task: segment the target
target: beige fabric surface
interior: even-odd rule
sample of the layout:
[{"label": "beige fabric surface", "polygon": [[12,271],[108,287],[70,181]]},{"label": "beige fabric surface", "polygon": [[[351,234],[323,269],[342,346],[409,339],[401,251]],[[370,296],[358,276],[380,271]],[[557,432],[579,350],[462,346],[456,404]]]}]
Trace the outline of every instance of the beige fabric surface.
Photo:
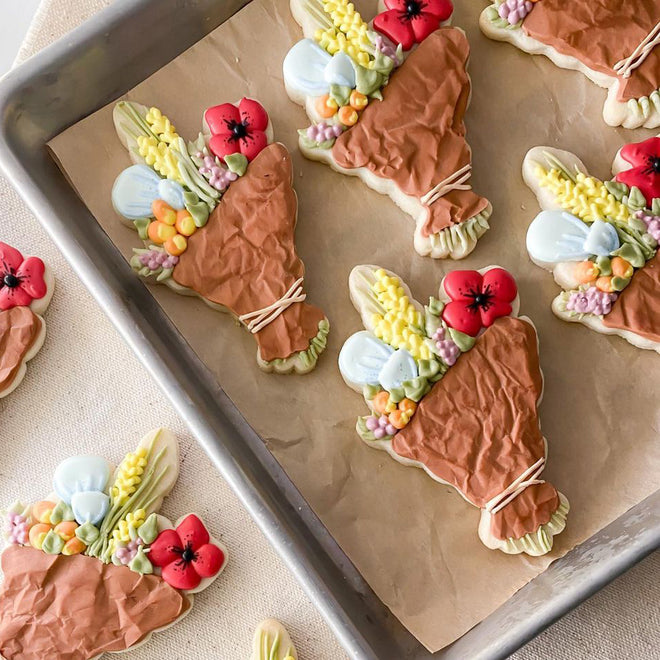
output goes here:
[{"label": "beige fabric surface", "polygon": [[[116,461],[152,426],[167,425],[180,435],[183,463],[179,482],[162,510],[173,518],[192,510],[202,515],[212,529],[229,546],[230,560],[226,573],[198,599],[192,614],[171,630],[155,636],[148,645],[126,656],[137,659],[158,658],[215,659],[248,658],[253,626],[263,617],[276,616],[288,624],[303,660],[338,660],[345,657],[328,629],[293,578],[174,413],[166,399],[124,343],[19,198],[5,181],[0,180],[0,239],[15,245],[25,253],[40,255],[52,266],[59,284],[46,316],[48,335],[42,352],[31,362],[26,380],[14,394],[0,401],[0,434],[3,450],[0,460],[0,501],[37,498],[48,493],[55,463],[73,453],[100,453]],[[636,658],[643,660],[660,657],[660,553],[654,554],[513,656],[519,660],[535,658]],[[111,0],[44,0],[18,58],[23,60],[107,5]]]}]

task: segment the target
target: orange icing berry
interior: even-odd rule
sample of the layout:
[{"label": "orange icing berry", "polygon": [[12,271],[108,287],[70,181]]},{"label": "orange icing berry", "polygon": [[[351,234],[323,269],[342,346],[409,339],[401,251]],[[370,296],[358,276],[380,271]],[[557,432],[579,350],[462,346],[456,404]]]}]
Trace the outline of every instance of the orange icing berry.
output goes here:
[{"label": "orange icing berry", "polygon": [[584,261],[576,264],[575,269],[575,276],[577,281],[582,284],[593,282],[599,276],[599,268],[592,261]]},{"label": "orange icing berry", "polygon": [[175,226],[178,233],[184,236],[189,236],[193,234],[197,228],[191,215],[187,210],[184,209],[177,212]]},{"label": "orange icing berry", "polygon": [[350,106],[343,106],[339,109],[338,114],[339,119],[341,123],[348,127],[352,126],[356,124],[358,120],[358,113],[354,108]]},{"label": "orange icing berry", "polygon": [[185,251],[187,247],[187,240],[185,236],[178,234],[176,234],[164,242],[164,248],[170,255],[177,256],[181,255]]},{"label": "orange icing berry", "polygon": [[389,393],[384,390],[377,394],[372,401],[374,411],[381,415],[385,414],[387,406],[389,402]]},{"label": "orange icing berry", "polygon": [[71,539],[75,538],[75,531],[78,526],[76,522],[72,521],[63,521],[54,526],[54,531],[60,538],[66,542],[70,541]]},{"label": "orange icing berry", "polygon": [[359,111],[363,110],[367,106],[368,102],[368,97],[364,94],[361,93],[356,90],[353,90],[350,95],[349,103],[352,108]]},{"label": "orange icing berry", "polygon": [[39,523],[34,525],[30,528],[28,536],[30,544],[35,548],[41,550],[45,537],[51,529],[51,525],[44,523]]},{"label": "orange icing berry", "polygon": [[163,200],[158,199],[153,201],[152,206],[152,211],[156,219],[168,225],[174,225],[177,219],[177,213],[172,207]]},{"label": "orange icing berry", "polygon": [[415,413],[417,406],[415,402],[409,399],[405,398],[398,405],[399,409],[406,414],[409,418]]},{"label": "orange icing berry", "polygon": [[167,224],[159,221],[154,221],[149,224],[148,231],[148,235],[149,239],[158,244],[163,244],[171,238],[176,235],[176,228],[172,225]]},{"label": "orange icing berry", "polygon": [[613,292],[614,290],[612,283],[612,276],[603,276],[596,279],[595,286],[601,291],[609,293]]},{"label": "orange icing berry", "polygon": [[37,522],[42,523],[50,524],[50,518],[52,511],[55,507],[55,503],[48,501],[39,501],[34,504],[32,508],[32,516]]},{"label": "orange icing berry", "polygon": [[338,105],[334,99],[327,94],[316,98],[315,109],[322,118],[330,118],[336,114]]},{"label": "orange icing berry", "polygon": [[64,544],[61,554],[67,556],[79,554],[85,551],[87,546],[81,540],[74,536]]},{"label": "orange icing berry", "polygon": [[389,414],[389,421],[395,428],[400,430],[404,428],[407,424],[409,420],[408,415],[402,411],[397,409]]},{"label": "orange icing berry", "polygon": [[632,277],[634,270],[633,266],[626,260],[621,257],[617,256],[611,259],[611,266],[613,275],[623,278],[628,278]]}]

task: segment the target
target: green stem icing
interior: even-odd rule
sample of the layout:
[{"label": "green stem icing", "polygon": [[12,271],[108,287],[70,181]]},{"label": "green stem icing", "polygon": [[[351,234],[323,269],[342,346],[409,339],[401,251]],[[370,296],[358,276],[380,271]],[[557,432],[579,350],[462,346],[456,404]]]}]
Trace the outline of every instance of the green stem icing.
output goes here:
[{"label": "green stem icing", "polygon": [[573,183],[577,183],[577,179],[564,164],[561,160],[554,155],[546,151],[542,151],[548,165],[552,168],[559,170],[562,175],[566,178],[570,179]]},{"label": "green stem icing", "polygon": [[120,112],[132,125],[138,132],[137,134],[127,129],[125,125],[121,124],[122,128],[128,133],[135,138],[141,135],[148,137],[153,137],[159,140],[158,136],[151,129],[149,125],[144,118],[132,103],[126,101],[122,101],[117,104],[117,107]]}]

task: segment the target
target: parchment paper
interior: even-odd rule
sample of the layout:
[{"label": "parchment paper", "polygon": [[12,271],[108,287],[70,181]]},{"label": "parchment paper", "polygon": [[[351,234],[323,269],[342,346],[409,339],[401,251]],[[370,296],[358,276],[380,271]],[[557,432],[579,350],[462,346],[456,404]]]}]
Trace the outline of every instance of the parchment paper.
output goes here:
[{"label": "parchment paper", "polygon": [[[126,95],[130,99],[162,108],[186,140],[198,135],[202,112],[209,106],[248,95],[259,99],[271,114],[276,138],[286,144],[293,156],[299,209],[296,246],[308,269],[305,284],[310,301],[323,307],[332,324],[329,344],[314,373],[302,377],[261,374],[256,364],[254,340],[229,317],[209,309],[202,301],[178,296],[164,286],[151,287],[155,296],[264,441],[378,595],[409,630],[430,650],[436,651],[461,636],[556,559],[660,487],[660,459],[657,354],[636,349],[620,338],[601,336],[580,325],[561,322],[549,310],[558,289],[549,274],[530,263],[524,247],[525,229],[539,210],[535,198],[522,182],[519,167],[528,148],[543,143],[576,151],[596,176],[607,177],[614,152],[625,142],[649,137],[649,131],[612,130],[603,123],[601,110],[605,93],[579,74],[558,69],[544,58],[531,56],[480,35],[477,22],[483,3],[473,1],[457,6],[454,23],[467,31],[472,47],[473,101],[467,114],[468,138],[474,153],[473,187],[493,202],[492,227],[469,258],[459,263],[419,257],[412,248],[414,220],[361,182],[304,159],[297,150],[297,128],[308,125],[304,110],[287,100],[280,70],[286,51],[302,36],[284,0],[254,0],[247,8]],[[542,428],[550,446],[546,475],[572,502],[566,530],[557,537],[552,555],[536,559],[487,550],[476,537],[479,514],[452,489],[435,483],[420,470],[405,467],[361,442],[354,429],[355,418],[366,411],[361,397],[344,385],[335,362],[343,341],[362,326],[348,296],[347,277],[354,264],[376,263],[401,275],[422,303],[436,293],[444,273],[453,268],[477,268],[497,262],[518,277],[523,313],[532,317],[539,330],[545,393],[541,409]],[[127,259],[139,242],[135,233],[121,224],[110,203],[112,181],[131,161],[114,133],[109,105],[56,137],[50,146],[81,197]],[[357,5],[367,19],[375,13],[375,1]]]}]

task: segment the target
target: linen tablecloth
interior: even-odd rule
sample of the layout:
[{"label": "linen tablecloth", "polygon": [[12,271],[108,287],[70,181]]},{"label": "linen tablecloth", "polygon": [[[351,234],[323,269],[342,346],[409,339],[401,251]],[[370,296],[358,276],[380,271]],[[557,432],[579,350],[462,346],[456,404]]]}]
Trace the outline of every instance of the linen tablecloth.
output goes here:
[{"label": "linen tablecloth", "polygon": [[[27,377],[15,393],[0,401],[0,437],[3,443],[0,464],[0,502],[37,499],[49,492],[53,469],[59,460],[76,453],[100,453],[117,462],[152,426],[168,426],[180,439],[182,460],[180,480],[162,510],[173,519],[191,510],[199,513],[229,548],[230,559],[226,572],[198,599],[191,615],[170,630],[154,636],[149,644],[129,654],[136,660],[165,657],[192,660],[248,658],[252,631],[258,621],[270,615],[281,619],[291,631],[302,660],[340,660],[346,657],[321,617],[185,427],[159,389],[111,325],[9,183],[0,178],[0,239],[18,247],[24,254],[41,256],[52,268],[57,279],[56,293],[46,316],[48,335],[41,353],[29,364]],[[596,658],[635,658],[642,660],[660,657],[660,553],[655,553],[512,656],[517,660]],[[108,4],[111,0],[43,0],[18,57],[18,62],[62,36]]]}]

